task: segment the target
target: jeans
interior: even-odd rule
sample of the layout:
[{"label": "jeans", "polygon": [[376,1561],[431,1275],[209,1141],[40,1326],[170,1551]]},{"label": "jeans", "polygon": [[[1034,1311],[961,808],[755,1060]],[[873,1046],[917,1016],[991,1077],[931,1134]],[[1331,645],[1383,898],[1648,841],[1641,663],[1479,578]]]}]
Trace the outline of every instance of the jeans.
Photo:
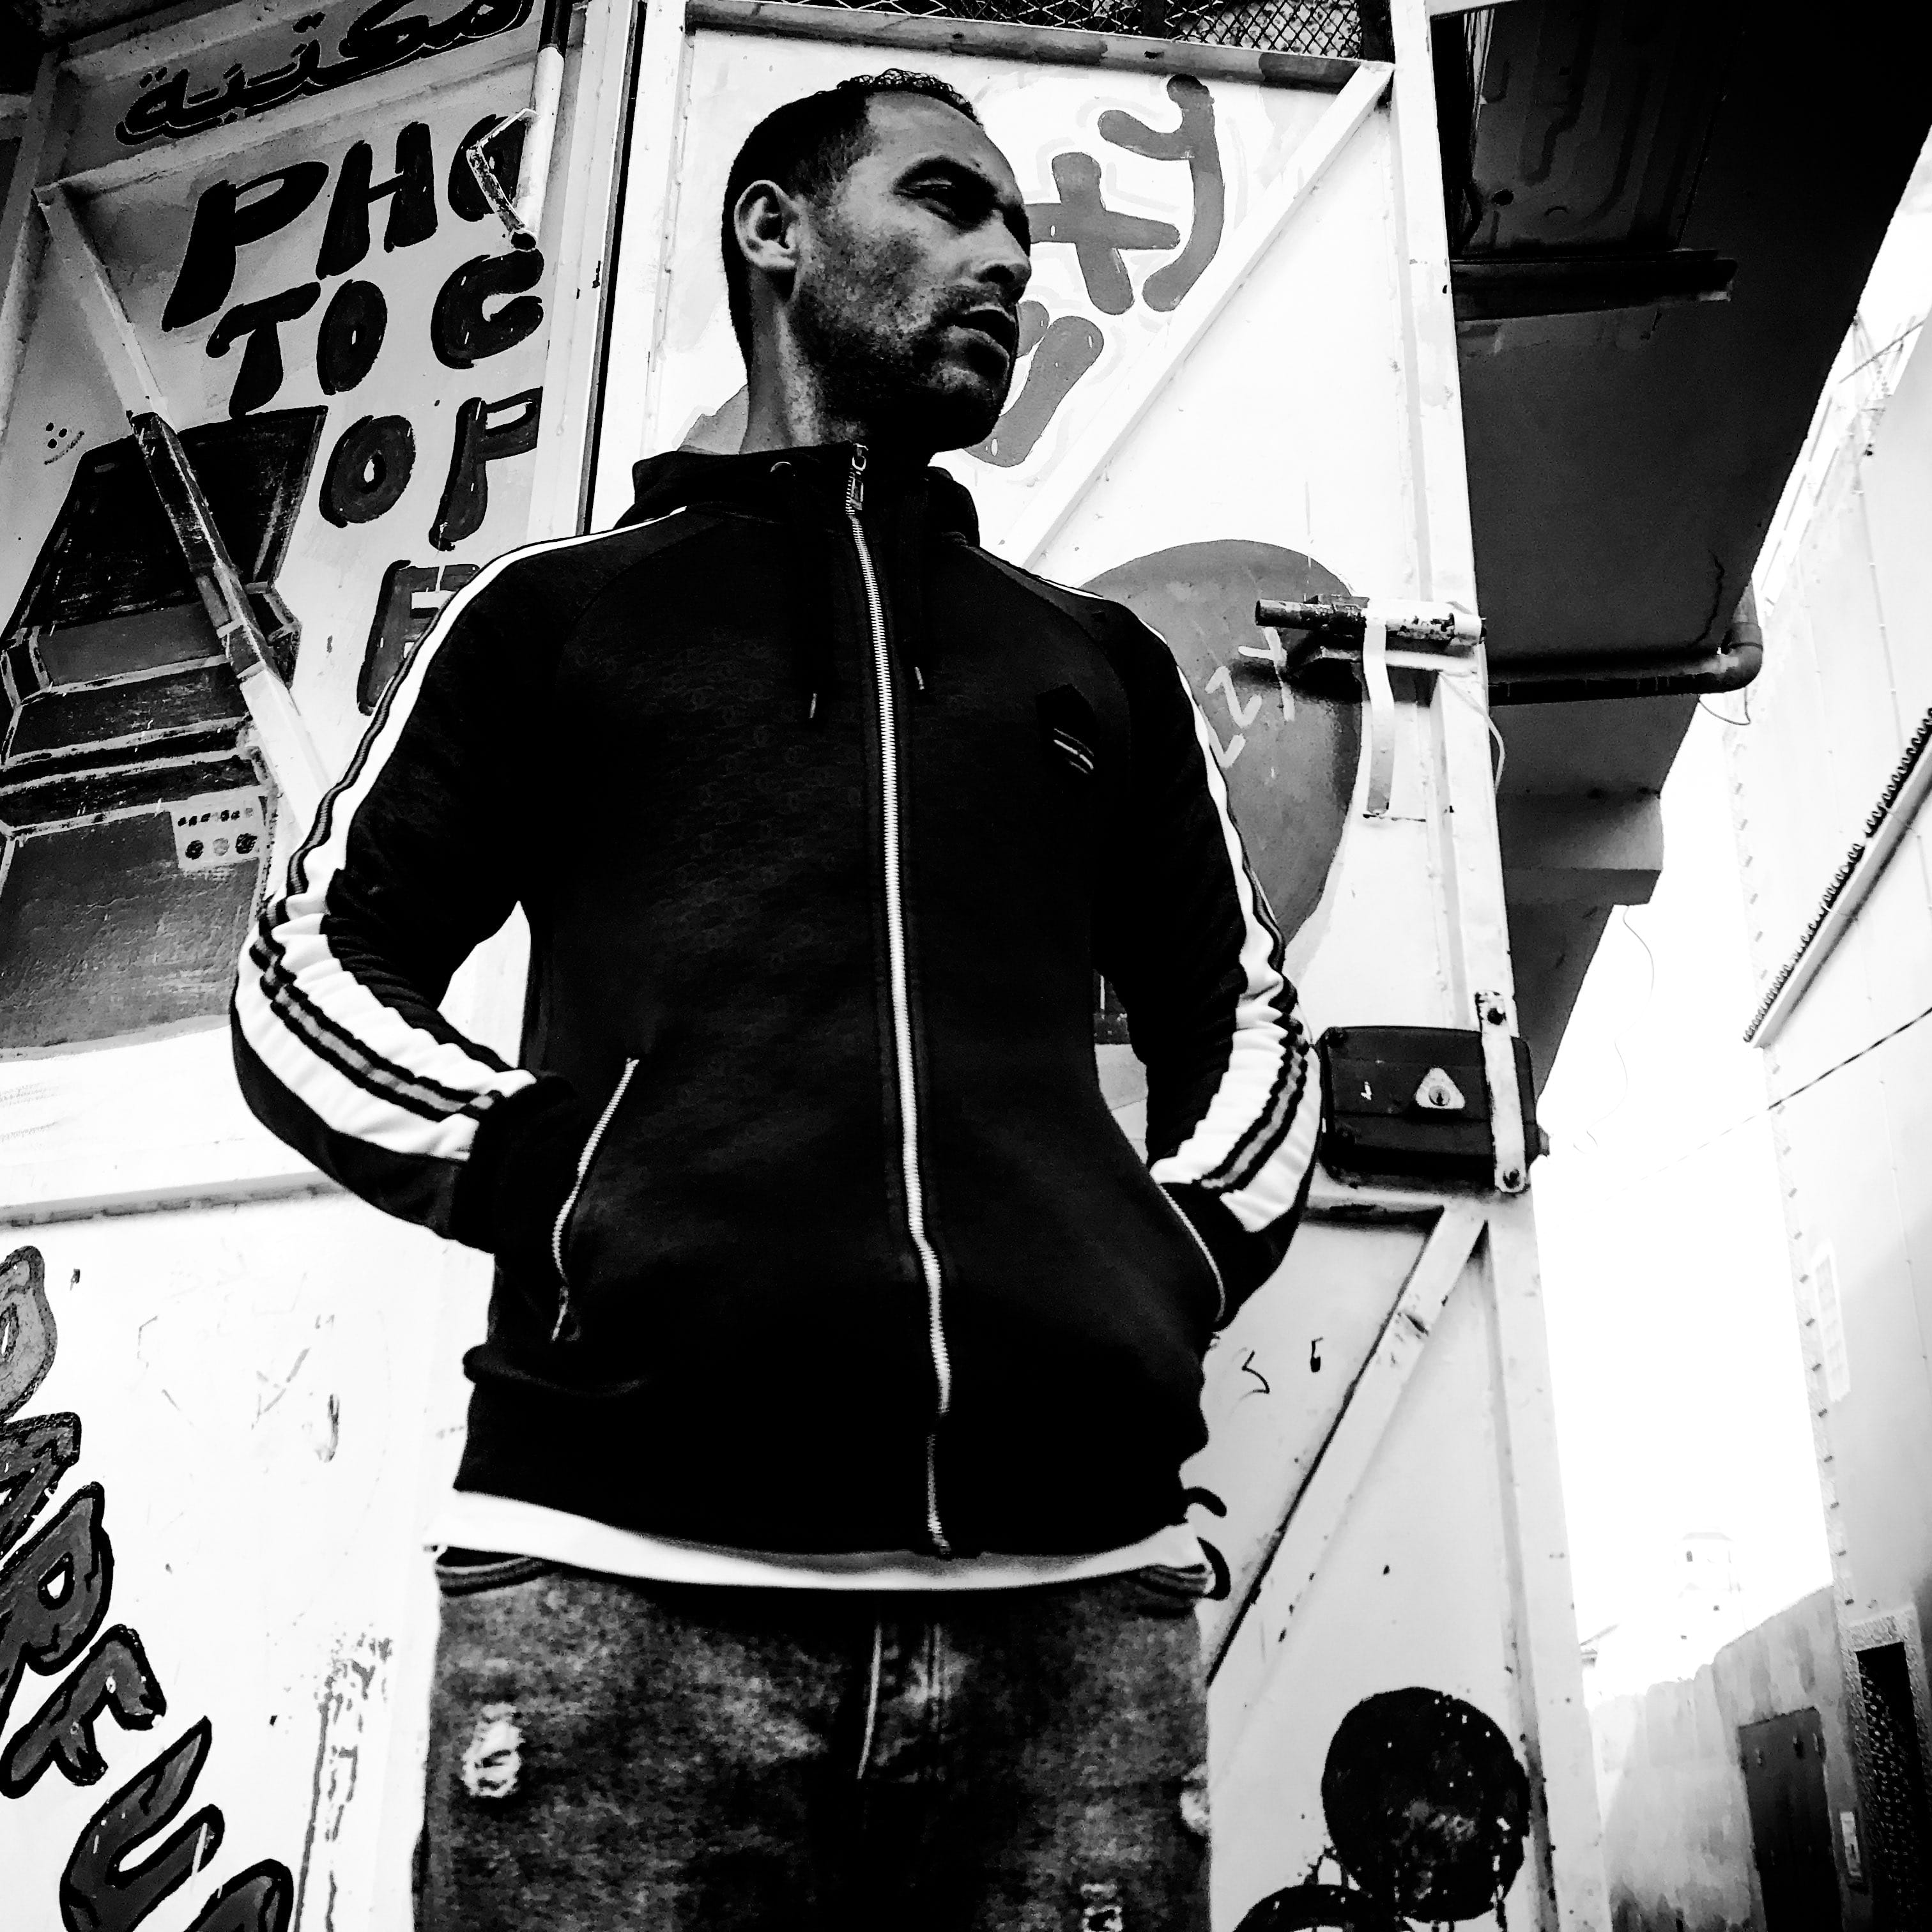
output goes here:
[{"label": "jeans", "polygon": [[535,1559],[512,1558],[445,1580],[417,1900],[420,1932],[1207,1932],[1204,1688],[1192,1577],[1158,1568],[1035,1589],[902,1594],[660,1585],[563,1570]]}]

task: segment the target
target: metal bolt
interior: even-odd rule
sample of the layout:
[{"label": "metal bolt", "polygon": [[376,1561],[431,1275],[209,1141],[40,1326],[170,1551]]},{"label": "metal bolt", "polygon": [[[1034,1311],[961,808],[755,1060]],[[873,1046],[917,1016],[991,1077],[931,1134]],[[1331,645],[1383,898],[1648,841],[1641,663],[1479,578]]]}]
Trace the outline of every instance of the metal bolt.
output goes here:
[{"label": "metal bolt", "polygon": [[1502,1178],[1504,1186],[1506,1190],[1514,1190],[1521,1185],[1522,1176],[1520,1170],[1512,1168],[1504,1171]]}]

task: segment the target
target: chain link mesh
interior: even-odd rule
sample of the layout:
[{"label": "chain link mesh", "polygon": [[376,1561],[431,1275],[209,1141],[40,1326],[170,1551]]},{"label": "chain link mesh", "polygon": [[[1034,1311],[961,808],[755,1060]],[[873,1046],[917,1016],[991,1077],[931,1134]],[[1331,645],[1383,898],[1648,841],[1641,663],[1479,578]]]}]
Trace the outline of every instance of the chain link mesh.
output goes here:
[{"label": "chain link mesh", "polygon": [[1360,0],[1204,0],[1204,4],[1158,0],[833,0],[833,3],[865,10],[1124,34],[1155,34],[1162,38],[1300,54],[1355,58],[1364,54]]}]

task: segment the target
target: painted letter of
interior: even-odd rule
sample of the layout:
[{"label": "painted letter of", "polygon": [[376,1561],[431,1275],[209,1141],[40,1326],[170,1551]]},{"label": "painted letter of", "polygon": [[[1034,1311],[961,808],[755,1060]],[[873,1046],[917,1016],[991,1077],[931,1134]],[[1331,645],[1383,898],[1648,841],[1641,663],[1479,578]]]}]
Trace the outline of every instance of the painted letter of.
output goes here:
[{"label": "painted letter of", "polygon": [[[429,534],[432,546],[446,551],[480,528],[487,514],[488,502],[488,464],[536,448],[542,391],[534,388],[493,403],[476,397],[466,400],[460,410],[451,466],[436,516]],[[503,411],[514,412],[505,421],[490,422],[492,415]]]},{"label": "painted letter of", "polygon": [[374,520],[394,506],[406,488],[413,470],[416,445],[410,424],[400,416],[360,418],[342,433],[329,457],[320,491],[318,508],[325,520],[339,527]]}]

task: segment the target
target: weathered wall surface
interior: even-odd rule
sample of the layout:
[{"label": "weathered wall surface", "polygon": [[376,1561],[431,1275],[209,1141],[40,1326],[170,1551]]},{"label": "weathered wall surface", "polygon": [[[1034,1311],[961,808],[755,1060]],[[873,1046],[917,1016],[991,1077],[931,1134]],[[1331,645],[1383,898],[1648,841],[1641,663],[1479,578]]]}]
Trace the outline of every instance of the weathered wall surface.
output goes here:
[{"label": "weathered wall surface", "polygon": [[[1932,1326],[1932,1198],[1921,1180],[1932,1154],[1932,1022],[1924,1018],[1932,959],[1932,861],[1924,812],[1765,1057],[1778,1148],[1836,1577],[1846,1616],[1870,1618],[1915,1609],[1922,1628],[1932,1616],[1932,1372],[1924,1339]],[[1889,363],[1847,371],[1836,386],[1847,400],[1822,426],[1809,485],[1762,573],[1766,669],[1751,691],[1749,726],[1726,733],[1742,872],[1760,987],[1787,958],[1850,848],[1869,837],[1866,820],[1932,704],[1932,552],[1923,536],[1932,509],[1932,355],[1922,338],[1892,388]]]},{"label": "weathered wall surface", "polygon": [[[1765,1924],[1739,1752],[1738,1727],[1807,1708],[1817,1710],[1826,1740],[1825,1781],[1835,1838],[1840,1814],[1858,1810],[1850,1725],[1830,1589],[1803,1598],[1724,1648],[1691,1679],[1654,1684],[1644,1692],[1606,1700],[1592,1712],[1614,1932],[1760,1932]],[[1839,1842],[1838,1856],[1843,1932],[1864,1932],[1872,1922],[1870,1892],[1852,1885]]]}]

